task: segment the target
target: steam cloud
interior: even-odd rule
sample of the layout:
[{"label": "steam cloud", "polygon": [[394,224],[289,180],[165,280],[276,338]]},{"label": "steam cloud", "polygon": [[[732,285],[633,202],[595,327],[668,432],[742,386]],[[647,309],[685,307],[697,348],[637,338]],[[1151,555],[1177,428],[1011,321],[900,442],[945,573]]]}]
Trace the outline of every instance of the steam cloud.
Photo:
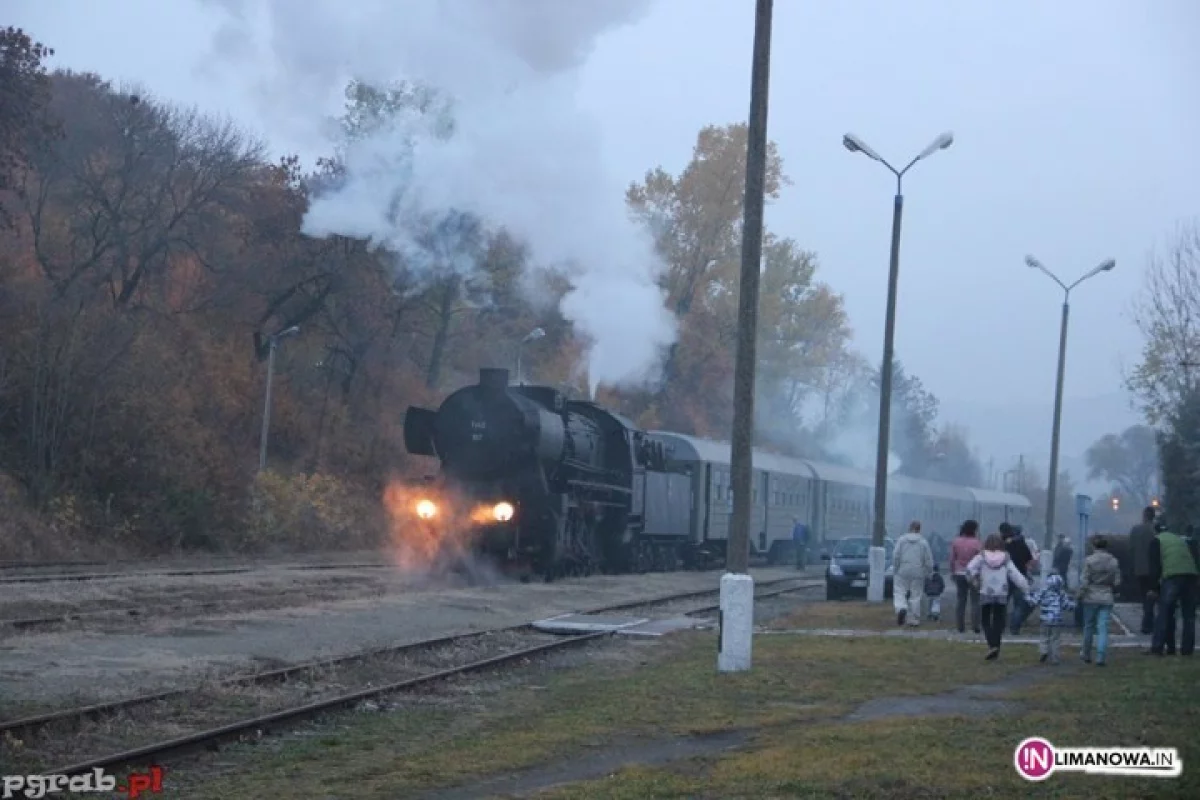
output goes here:
[{"label": "steam cloud", "polygon": [[408,259],[429,245],[416,240],[413,222],[470,213],[525,240],[539,263],[567,265],[574,288],[561,302],[561,311],[591,343],[587,377],[590,385],[632,383],[649,377],[676,332],[656,280],[662,268],[649,235],[627,216],[622,186],[605,173],[594,125],[574,102],[578,72],[601,33],[640,19],[652,0],[306,0],[201,0],[226,16],[214,43],[217,58],[249,66],[260,79],[258,104],[274,125],[288,125],[290,135],[329,142],[328,106],[352,78],[383,89],[401,79],[434,89],[452,101],[453,135],[439,136],[428,115],[396,121],[354,142],[344,154],[348,180],[313,203],[303,226],[308,235],[365,237]]}]

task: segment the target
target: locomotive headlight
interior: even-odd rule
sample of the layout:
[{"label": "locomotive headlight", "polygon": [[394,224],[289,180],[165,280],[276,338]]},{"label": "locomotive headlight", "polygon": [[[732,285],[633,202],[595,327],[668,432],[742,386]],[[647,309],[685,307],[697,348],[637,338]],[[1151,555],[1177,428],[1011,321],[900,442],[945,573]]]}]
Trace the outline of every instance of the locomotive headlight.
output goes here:
[{"label": "locomotive headlight", "polygon": [[505,522],[511,520],[514,515],[514,508],[509,502],[500,502],[493,507],[492,514],[496,521]]},{"label": "locomotive headlight", "polygon": [[423,499],[416,504],[416,512],[419,518],[427,520],[432,519],[437,513],[437,505],[428,499]]}]

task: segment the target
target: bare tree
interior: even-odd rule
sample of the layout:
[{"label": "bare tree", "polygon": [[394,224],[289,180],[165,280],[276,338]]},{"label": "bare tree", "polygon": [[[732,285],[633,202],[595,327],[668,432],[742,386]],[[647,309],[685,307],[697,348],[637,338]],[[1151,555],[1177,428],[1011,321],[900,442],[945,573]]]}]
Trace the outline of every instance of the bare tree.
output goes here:
[{"label": "bare tree", "polygon": [[1160,424],[1195,386],[1200,371],[1200,219],[1180,224],[1166,253],[1156,253],[1151,256],[1147,267],[1143,294],[1135,308],[1135,319],[1145,340],[1140,364],[1126,377],[1126,384],[1138,400],[1148,420],[1153,424]]}]

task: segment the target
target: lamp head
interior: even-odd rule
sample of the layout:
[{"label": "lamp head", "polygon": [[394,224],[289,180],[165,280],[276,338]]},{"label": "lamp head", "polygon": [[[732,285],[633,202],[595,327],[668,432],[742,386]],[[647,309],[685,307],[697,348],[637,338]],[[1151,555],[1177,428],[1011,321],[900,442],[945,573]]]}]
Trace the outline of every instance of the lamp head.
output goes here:
[{"label": "lamp head", "polygon": [[1043,266],[1036,258],[1031,255],[1027,255],[1025,258],[1025,263],[1029,268],[1036,269],[1040,269],[1044,270]]},{"label": "lamp head", "polygon": [[918,157],[918,160],[926,158],[939,150],[944,150],[950,147],[954,141],[953,133],[948,131],[943,133],[939,136],[925,148]]},{"label": "lamp head", "polygon": [[882,158],[860,139],[852,133],[848,133],[843,136],[843,146],[851,152],[860,152],[873,160],[882,161]]}]

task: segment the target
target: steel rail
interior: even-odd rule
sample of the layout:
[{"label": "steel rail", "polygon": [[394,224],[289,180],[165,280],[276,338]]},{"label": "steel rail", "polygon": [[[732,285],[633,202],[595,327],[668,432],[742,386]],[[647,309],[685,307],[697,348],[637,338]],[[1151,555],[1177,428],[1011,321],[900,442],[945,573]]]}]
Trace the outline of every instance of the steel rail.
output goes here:
[{"label": "steel rail", "polygon": [[[159,759],[203,746],[208,747],[251,731],[260,733],[271,726],[351,706],[361,701],[421,687],[459,675],[463,675],[615,635],[616,631],[601,631],[591,633],[567,634],[561,639],[517,650],[378,687],[373,687],[231,723],[215,728],[49,770],[47,774],[77,775],[95,769],[142,763],[148,759]],[[634,602],[621,603],[581,613],[590,614],[665,603],[717,592],[720,588],[687,592]],[[414,644],[406,647],[429,646],[438,641],[447,642],[494,633],[533,628],[531,622],[523,625]],[[808,582],[802,585],[778,589],[755,596],[756,600],[817,587],[816,583]],[[758,586],[770,586],[803,580],[797,577],[764,581]],[[690,615],[707,612],[720,606],[689,610]],[[299,666],[273,671],[277,673],[298,671],[304,667]]]},{"label": "steel rail", "polygon": [[[488,636],[536,630],[531,621],[504,627],[440,637],[361,651],[340,656],[310,661],[241,676],[233,676],[216,682],[215,686],[221,688],[286,680],[295,675],[359,662],[385,656],[391,656],[484,638]],[[151,693],[0,722],[0,734],[25,734],[55,723],[93,719],[143,705],[187,696],[203,690],[205,686],[192,686]],[[591,615],[640,607],[658,605],[715,593],[720,589],[705,589],[603,606],[573,613]],[[818,587],[813,583],[806,584],[756,596],[757,598]],[[770,586],[802,580],[796,576],[762,582],[758,586]],[[708,607],[687,612],[687,614],[703,613],[712,609]]]}]

